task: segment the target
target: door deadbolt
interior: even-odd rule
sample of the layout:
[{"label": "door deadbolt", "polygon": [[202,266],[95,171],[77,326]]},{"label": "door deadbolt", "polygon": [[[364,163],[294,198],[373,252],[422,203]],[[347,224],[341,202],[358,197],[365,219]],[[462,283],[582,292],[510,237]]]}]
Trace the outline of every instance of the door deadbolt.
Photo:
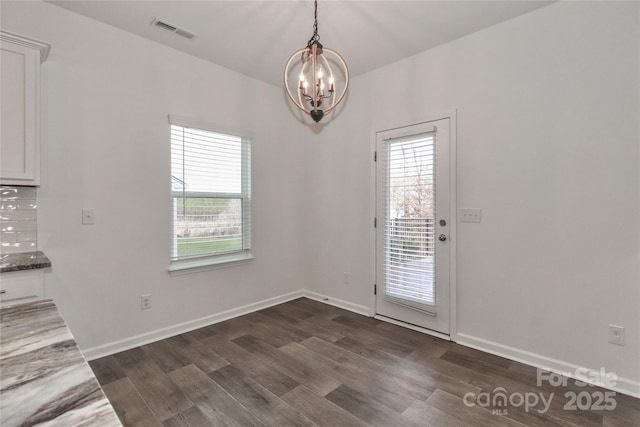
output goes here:
[{"label": "door deadbolt", "polygon": [[447,224],[446,220],[442,219],[439,221],[439,225],[442,226],[446,226]]},{"label": "door deadbolt", "polygon": [[440,234],[438,238],[440,241],[444,241],[443,242],[447,240],[447,236],[444,234]]}]

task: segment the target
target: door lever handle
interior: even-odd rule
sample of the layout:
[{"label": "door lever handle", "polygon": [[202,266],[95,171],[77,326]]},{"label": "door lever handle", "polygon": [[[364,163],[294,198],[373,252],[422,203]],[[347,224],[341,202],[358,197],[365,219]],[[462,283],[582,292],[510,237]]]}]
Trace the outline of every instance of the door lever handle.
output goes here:
[{"label": "door lever handle", "polygon": [[444,234],[440,234],[438,238],[439,240],[443,242],[447,240],[447,236]]}]

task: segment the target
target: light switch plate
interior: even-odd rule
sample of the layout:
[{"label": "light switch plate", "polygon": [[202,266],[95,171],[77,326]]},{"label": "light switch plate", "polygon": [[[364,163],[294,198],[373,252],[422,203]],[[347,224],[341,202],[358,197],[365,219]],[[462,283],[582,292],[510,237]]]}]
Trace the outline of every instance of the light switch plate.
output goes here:
[{"label": "light switch plate", "polygon": [[94,225],[95,223],[95,210],[93,209],[86,209],[86,208],[82,210],[82,224],[85,225]]},{"label": "light switch plate", "polygon": [[476,208],[463,208],[461,214],[461,222],[466,222],[481,223],[482,209]]}]

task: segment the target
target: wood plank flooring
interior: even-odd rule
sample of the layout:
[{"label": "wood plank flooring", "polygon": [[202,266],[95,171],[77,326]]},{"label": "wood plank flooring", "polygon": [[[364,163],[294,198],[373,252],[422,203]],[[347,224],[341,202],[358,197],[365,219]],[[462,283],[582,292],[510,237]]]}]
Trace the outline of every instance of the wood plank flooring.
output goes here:
[{"label": "wood plank flooring", "polygon": [[[611,396],[616,406],[612,411],[592,407],[606,390],[594,387],[580,387],[569,379],[565,387],[553,387],[547,381],[538,387],[535,368],[304,298],[296,300],[154,343],[92,361],[90,365],[124,426],[194,427],[201,426],[389,426],[572,426],[589,427],[640,426],[640,400],[618,394]],[[577,402],[587,409],[573,409],[572,395],[582,396]],[[501,391],[507,399],[506,406],[498,399]]]}]

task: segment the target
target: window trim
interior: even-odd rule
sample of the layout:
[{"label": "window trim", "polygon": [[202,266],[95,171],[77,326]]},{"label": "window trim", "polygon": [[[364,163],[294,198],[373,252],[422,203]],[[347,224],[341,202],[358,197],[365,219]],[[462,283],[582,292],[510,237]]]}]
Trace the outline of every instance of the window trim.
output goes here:
[{"label": "window trim", "polygon": [[[242,202],[243,231],[242,235],[243,247],[248,246],[248,248],[232,252],[217,254],[206,255],[199,257],[172,260],[170,255],[168,271],[172,276],[192,273],[246,264],[254,259],[251,242],[251,180],[250,175],[252,167],[250,153],[247,162],[242,162],[242,176],[249,174],[249,180],[242,180],[241,198]],[[242,157],[247,158],[244,150],[252,146],[253,134],[249,132],[211,124],[193,120],[173,115],[168,116],[169,127],[176,126],[225,134],[240,138],[243,152]],[[173,199],[175,191],[171,191],[169,196]],[[245,227],[249,227],[249,233],[245,232]],[[232,195],[237,198],[237,194]]]},{"label": "window trim", "polygon": [[249,263],[255,258],[251,250],[246,251],[242,251],[225,254],[206,257],[172,261],[168,269],[169,272],[172,276],[211,270],[240,265]]},{"label": "window trim", "polygon": [[219,125],[212,123],[191,119],[175,115],[167,115],[169,125],[173,125],[198,129],[218,133],[226,134],[253,140],[256,136],[252,133],[245,129]]}]

